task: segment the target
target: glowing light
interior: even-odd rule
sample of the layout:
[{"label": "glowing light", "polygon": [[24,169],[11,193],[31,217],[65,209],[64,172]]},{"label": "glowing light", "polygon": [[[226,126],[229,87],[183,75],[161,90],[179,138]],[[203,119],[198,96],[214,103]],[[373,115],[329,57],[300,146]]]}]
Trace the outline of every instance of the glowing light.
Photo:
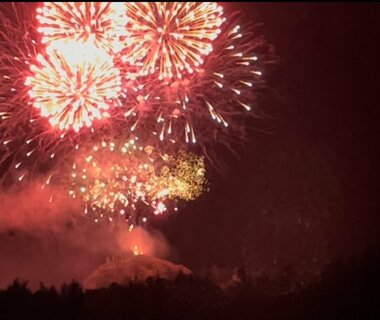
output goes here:
[{"label": "glowing light", "polygon": [[31,70],[34,75],[27,78],[26,85],[30,86],[29,94],[34,106],[41,110],[41,115],[48,118],[52,126],[57,126],[61,129],[67,129],[71,127],[76,131],[85,125],[89,127],[93,120],[104,118],[104,111],[109,109],[113,99],[118,98],[121,88],[120,71],[114,67],[112,60],[108,54],[92,45],[75,42],[68,44],[61,42],[57,42],[47,48],[47,57],[38,55],[39,66],[32,65]]},{"label": "glowing light", "polygon": [[38,14],[37,16],[40,26],[37,30],[43,34],[42,43],[51,43],[58,40],[81,42],[92,42],[96,47],[104,49],[110,52],[117,52],[123,47],[120,39],[128,33],[126,29],[127,19],[124,4],[115,2],[45,2],[43,6],[37,9]]},{"label": "glowing light", "polygon": [[203,62],[203,58],[212,52],[212,42],[221,32],[220,27],[225,20],[222,16],[224,10],[214,2],[126,2],[129,21],[127,44],[123,60],[133,65],[141,64],[139,75],[145,75],[157,73],[160,80],[173,77],[181,78],[185,72],[192,74]]},{"label": "glowing light", "polygon": [[167,210],[167,209],[164,203],[160,202],[159,202],[155,211],[154,210],[154,214],[159,215],[157,214],[161,214]]},{"label": "glowing light", "polygon": [[[127,207],[116,205],[113,213],[109,206],[99,207],[102,192],[88,199],[88,215],[97,210],[96,221],[122,218],[127,219],[145,205],[149,212],[143,216],[148,218],[163,203],[170,213],[173,209],[173,201],[193,198],[184,194],[194,186],[173,169],[179,164],[173,152],[194,147],[212,162],[217,163],[213,146],[217,140],[230,147],[244,139],[246,114],[257,116],[258,106],[256,99],[259,91],[265,84],[263,77],[270,53],[263,38],[238,25],[231,15],[226,23],[221,8],[215,3],[57,3],[31,4],[25,3],[1,3],[0,18],[0,137],[0,166],[14,173],[0,175],[0,182],[25,182],[48,168],[54,174],[67,159],[85,161],[85,156],[99,155],[65,173],[77,183],[70,188],[71,195],[83,200],[95,184],[94,175],[88,166],[94,163],[108,173],[108,168],[102,159],[115,157],[113,174],[117,174],[126,157],[134,158],[135,174],[123,169],[119,178],[126,186],[134,184],[137,191],[131,191]],[[137,154],[142,146],[128,143],[130,131],[155,146],[151,154],[146,153],[153,161]],[[158,181],[144,189],[145,180],[140,178],[140,172],[153,170]],[[112,180],[110,175],[99,183],[99,190],[105,193]],[[123,145],[110,143],[115,136],[125,138]],[[171,153],[168,160],[159,159],[158,151]],[[128,188],[123,186],[121,193],[115,190],[114,200]],[[64,131],[59,133],[46,124],[50,121],[51,125]],[[169,173],[165,176],[160,170],[168,166]],[[36,25],[35,6],[39,6]],[[79,130],[88,125],[90,130]],[[102,139],[106,143],[103,151]]]},{"label": "glowing light", "polygon": [[141,252],[138,246],[136,245],[134,245],[133,248],[133,254],[136,256],[143,255],[143,254],[142,250]]},{"label": "glowing light", "polygon": [[[139,161],[144,160],[149,160],[149,156],[143,151],[139,152],[132,148],[125,151],[125,144],[133,145],[136,142],[131,140],[126,143],[117,144],[112,141],[108,143],[103,141],[94,153],[89,155],[85,154],[81,155],[76,161],[77,165],[72,174],[71,184],[70,189],[86,190],[83,193],[83,199],[86,204],[102,217],[107,213],[107,217],[111,215],[119,214],[133,219],[136,209],[134,203],[138,200],[150,206],[149,202],[154,201],[157,197],[156,193],[159,187],[157,183],[158,178],[156,175],[154,166],[150,165],[147,169],[142,170],[139,165]],[[77,178],[78,174],[84,171],[87,173],[84,179]],[[89,151],[94,151],[93,146]],[[131,222],[138,223],[136,220]]]},{"label": "glowing light", "polygon": [[[166,188],[161,191],[163,194],[167,195],[170,199],[179,198],[187,201],[194,200],[202,194],[206,181],[205,175],[206,171],[204,160],[203,158],[190,153],[180,151],[178,155],[172,160],[173,162],[171,169],[165,168],[161,172],[162,176],[166,182]],[[162,205],[158,204],[157,209],[160,213],[166,209]]]},{"label": "glowing light", "polygon": [[[126,142],[103,142],[104,147],[95,152],[93,145],[76,160],[76,166],[72,166],[72,171],[68,179],[68,191],[70,196],[80,195],[85,204],[85,209],[89,208],[91,213],[95,214],[97,219],[107,218],[118,219],[123,216],[132,226],[147,222],[147,215],[152,214],[158,215],[168,211],[171,207],[171,203],[181,199],[188,201],[196,198],[202,193],[205,182],[205,169],[203,158],[182,151],[176,156],[162,155],[154,148],[150,146],[143,148],[129,148],[125,153],[125,145],[138,146],[137,140],[133,139]],[[111,145],[115,147],[113,151],[106,147]],[[141,216],[142,211],[146,214]],[[86,152],[91,152],[90,156]]]},{"label": "glowing light", "polygon": [[[227,144],[244,139],[246,111],[253,110],[258,94],[265,84],[257,70],[263,69],[263,64],[268,62],[266,54],[262,54],[263,50],[267,50],[266,43],[259,38],[254,37],[246,28],[236,25],[235,21],[229,21],[222,24],[220,28],[222,32],[212,43],[213,51],[202,58],[203,64],[196,66],[192,66],[193,73],[189,74],[185,68],[177,74],[173,70],[173,78],[168,76],[162,81],[158,81],[154,75],[146,78],[141,77],[134,81],[128,80],[128,94],[123,104],[129,109],[123,111],[132,131],[139,136],[142,129],[144,133],[151,131],[162,145],[169,141],[181,146],[196,143],[206,150],[205,146],[214,144],[216,139]],[[135,14],[137,20],[137,12],[154,11],[145,19],[153,19],[159,5],[147,4],[130,4],[129,14]],[[140,64],[147,71],[147,60],[142,60]],[[164,73],[164,69],[156,67],[155,71]],[[137,53],[134,51],[129,54]]]}]

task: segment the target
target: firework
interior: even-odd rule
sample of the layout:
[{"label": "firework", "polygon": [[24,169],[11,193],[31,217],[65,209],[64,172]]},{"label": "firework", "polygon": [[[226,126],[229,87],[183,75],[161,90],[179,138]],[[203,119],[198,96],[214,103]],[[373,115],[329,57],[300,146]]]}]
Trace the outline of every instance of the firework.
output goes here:
[{"label": "firework", "polygon": [[117,52],[123,47],[121,41],[122,37],[126,35],[126,30],[127,18],[124,4],[115,2],[45,2],[43,6],[37,9],[38,14],[37,17],[40,25],[38,31],[43,34],[42,43],[48,43],[64,40],[68,42],[74,41],[79,42],[91,42],[97,47],[113,53]]},{"label": "firework", "polygon": [[[1,73],[0,84],[0,179],[3,184],[29,180],[36,175],[49,174],[46,182],[50,182],[50,171],[72,153],[78,150],[81,144],[86,142],[96,131],[98,135],[107,134],[111,121],[94,123],[90,121],[100,116],[108,116],[108,107],[115,102],[111,98],[120,93],[118,70],[114,66],[109,54],[89,43],[63,43],[57,40],[46,48],[38,44],[38,34],[33,23],[36,4],[26,3],[3,3],[0,12],[0,69]],[[55,130],[48,120],[64,129],[74,119],[71,126],[77,130],[82,126],[91,123],[91,128],[82,128],[80,132]],[[76,85],[85,103],[77,106],[77,110],[73,109],[75,101],[70,99]],[[88,87],[80,86],[87,78]],[[75,72],[79,73],[73,77],[69,76]],[[105,125],[107,130],[101,131]],[[66,110],[61,110],[66,106]]]},{"label": "firework", "polygon": [[[5,178],[5,173],[12,173],[16,170],[16,181],[23,181],[25,176],[29,175],[36,165],[36,145],[44,149],[53,141],[46,140],[46,144],[34,143],[33,139],[39,140],[41,132],[36,113],[30,105],[28,90],[24,83],[26,78],[29,74],[30,65],[34,63],[38,48],[32,13],[34,9],[33,4],[25,3],[2,3],[0,9],[0,71],[1,75],[0,82],[0,155],[1,181]],[[24,162],[28,162],[28,167],[22,166]]]},{"label": "firework", "polygon": [[25,84],[31,88],[29,94],[35,107],[41,110],[41,116],[48,117],[52,126],[57,126],[62,130],[71,127],[77,132],[85,124],[88,128],[93,120],[108,116],[107,111],[110,107],[110,101],[118,97],[121,89],[119,70],[115,68],[111,57],[102,50],[98,49],[91,44],[72,41],[68,43],[57,43],[48,47],[46,57],[40,54],[37,56],[38,66],[32,64],[31,69],[33,76],[28,77]]},{"label": "firework", "polygon": [[168,197],[171,199],[179,198],[187,201],[194,200],[200,196],[203,193],[206,182],[205,174],[206,170],[203,157],[200,157],[194,154],[180,151],[178,155],[172,159],[170,164],[164,167],[161,171],[161,179],[166,182],[168,193]]},{"label": "firework", "polygon": [[191,154],[181,153],[177,156],[170,156],[166,154],[162,154],[152,146],[140,146],[137,138],[132,138],[125,142],[105,141],[94,145],[78,155],[73,165],[69,179],[68,186],[70,196],[82,199],[85,204],[85,213],[93,216],[96,223],[102,219],[114,220],[123,217],[132,225],[144,223],[151,214],[161,214],[172,208],[177,211],[175,206],[176,200],[181,199],[188,201],[197,198],[202,193],[205,183],[205,169],[203,159]]},{"label": "firework", "polygon": [[128,95],[124,104],[127,109],[124,113],[124,117],[129,121],[131,130],[135,132],[152,132],[162,141],[172,141],[186,148],[186,144],[197,144],[201,146],[205,153],[208,146],[221,142],[227,144],[244,140],[244,126],[248,115],[258,115],[256,100],[264,84],[262,77],[265,65],[268,61],[268,47],[262,37],[255,37],[247,25],[246,31],[232,19],[221,26],[222,32],[218,38],[213,41],[213,52],[205,58],[203,65],[196,68],[194,74],[188,74],[180,79],[157,81],[153,78],[141,79],[133,75],[126,79],[123,87],[127,88]]},{"label": "firework", "polygon": [[[4,4],[12,10],[0,12],[0,66],[2,74],[0,86],[0,132],[1,136],[0,161],[2,171],[15,170],[17,180],[22,181],[36,171],[48,172],[47,185],[54,168],[61,166],[61,158],[73,157],[82,152],[82,146],[89,146],[91,142],[117,136],[129,136],[130,132],[151,145],[172,155],[183,149],[205,155],[211,161],[218,157],[211,154],[219,142],[229,146],[244,140],[247,115],[258,115],[257,98],[264,83],[262,78],[269,48],[261,37],[255,37],[249,26],[241,28],[232,15],[224,18],[222,8],[213,3],[45,3],[38,11],[38,31],[34,29],[33,15],[36,11],[32,4]],[[185,195],[180,190],[192,190],[191,181],[197,181],[197,177],[173,179],[182,173],[170,171],[171,185],[167,184],[172,198],[195,199],[197,192]],[[160,173],[160,181],[169,181]],[[136,166],[145,161],[138,159]],[[154,133],[156,140],[149,135]]]},{"label": "firework", "polygon": [[191,2],[147,2],[143,3],[135,2],[127,2],[128,26],[128,33],[123,60],[132,65],[140,64],[139,75],[145,76],[151,74],[156,74],[159,80],[170,78],[181,78],[186,73],[192,74],[203,62],[203,58],[212,51],[212,42],[220,34],[220,27],[224,21],[222,8],[214,2],[203,2],[199,3]]}]

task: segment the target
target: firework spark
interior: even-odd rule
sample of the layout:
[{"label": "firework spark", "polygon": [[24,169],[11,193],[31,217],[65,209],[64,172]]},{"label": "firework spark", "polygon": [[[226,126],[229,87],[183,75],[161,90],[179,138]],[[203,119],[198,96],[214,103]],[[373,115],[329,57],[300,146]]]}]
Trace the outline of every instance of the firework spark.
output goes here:
[{"label": "firework spark", "polygon": [[[1,75],[0,83],[0,166],[3,173],[12,173],[16,171],[15,181],[24,181],[26,176],[30,177],[30,171],[33,171],[36,164],[36,145],[43,149],[52,142],[46,140],[46,144],[33,141],[34,139],[38,140],[41,132],[34,110],[30,105],[28,90],[24,83],[26,78],[30,73],[30,65],[35,63],[35,57],[38,51],[38,45],[35,37],[36,33],[33,23],[33,17],[31,13],[35,10],[33,4],[25,3],[0,3],[0,71]],[[0,178],[2,182],[7,174],[2,174]],[[28,167],[24,166],[25,161],[29,163]]]},{"label": "firework spark", "polygon": [[[57,126],[63,128],[71,121],[70,117],[75,114],[73,126],[77,129],[99,116],[107,116],[110,111],[102,108],[106,108],[115,102],[107,97],[115,97],[120,93],[118,69],[113,66],[113,61],[109,55],[89,42],[81,43],[55,41],[46,48],[38,43],[38,33],[34,24],[35,3],[2,3],[0,13],[0,70],[2,75],[0,79],[0,160],[1,172],[0,181],[4,183],[25,182],[60,165],[61,161],[75,151],[95,133],[99,135],[108,134],[98,128],[113,126],[110,120],[94,122],[88,130],[83,129],[79,132],[55,130],[46,119],[51,119],[53,124],[62,120]],[[86,105],[78,105],[76,112],[70,103],[70,93],[75,93],[75,85],[78,93],[83,95]],[[83,106],[99,109],[90,114]],[[85,81],[88,76],[87,89],[79,81]],[[68,103],[65,111],[59,109],[65,106],[64,99]],[[42,105],[39,109],[33,107],[33,103]],[[78,75],[71,76],[78,70]],[[48,118],[43,117],[40,113],[45,114]]]},{"label": "firework spark", "polygon": [[[4,4],[13,10],[0,12],[0,69],[2,74],[0,86],[0,162],[2,171],[15,170],[17,181],[24,181],[36,170],[48,171],[60,166],[61,160],[95,140],[119,136],[129,136],[130,132],[168,153],[191,149],[203,154],[210,160],[216,159],[214,154],[210,157],[216,143],[231,145],[244,140],[246,115],[258,115],[256,99],[264,83],[262,77],[268,59],[264,40],[253,35],[250,29],[238,25],[232,15],[226,23],[221,7],[213,3],[93,3],[45,3],[38,11],[38,29],[33,24],[34,6],[27,4]],[[177,182],[176,193],[189,188],[181,177]],[[157,211],[165,211],[166,203],[156,204]],[[43,45],[38,41],[42,33]],[[151,132],[158,138],[152,139]],[[174,187],[169,194],[174,195]],[[187,199],[183,194],[179,198]],[[170,176],[181,176],[177,173]]]},{"label": "firework spark", "polygon": [[103,51],[88,43],[73,42],[67,43],[60,42],[48,47],[46,57],[40,54],[37,56],[38,66],[32,64],[31,69],[33,76],[28,77],[25,84],[31,87],[29,94],[36,108],[41,109],[41,115],[48,118],[52,126],[57,126],[62,130],[71,127],[77,132],[85,124],[88,128],[93,120],[107,117],[107,112],[113,99],[117,98],[121,89],[121,83],[119,70],[115,68],[111,57]]},{"label": "firework spark", "polygon": [[205,183],[205,169],[203,159],[191,154],[182,153],[177,157],[162,155],[152,146],[140,147],[137,138],[132,138],[123,143],[111,141],[96,144],[78,157],[73,165],[69,179],[68,187],[70,196],[83,199],[85,206],[85,214],[93,214],[95,222],[104,219],[112,221],[121,217],[125,217],[131,225],[145,223],[150,214],[158,215],[164,213],[175,204],[176,200],[181,199],[188,201],[197,198],[202,193]]},{"label": "firework spark", "polygon": [[153,132],[162,141],[170,141],[178,143],[193,144],[198,142],[203,147],[220,142],[226,143],[243,140],[246,115],[257,115],[256,100],[264,84],[262,75],[268,62],[268,47],[262,37],[255,37],[249,29],[242,28],[233,20],[223,24],[221,35],[213,43],[214,51],[205,58],[203,65],[196,68],[193,74],[188,74],[180,79],[165,80],[159,82],[152,79],[127,79],[124,86],[128,91],[128,95],[124,104],[127,108],[123,116],[130,121],[131,130],[135,132]]},{"label": "firework spark", "polygon": [[127,34],[126,28],[127,18],[124,4],[115,2],[45,2],[43,6],[37,9],[38,14],[37,16],[40,26],[38,30],[43,36],[42,43],[50,43],[59,40],[64,40],[68,42],[74,41],[79,42],[92,42],[96,46],[109,52],[115,53],[122,49],[121,38]]},{"label": "firework spark", "polygon": [[126,2],[129,21],[127,43],[124,57],[124,61],[133,65],[140,64],[139,75],[157,74],[160,80],[173,77],[181,79],[184,73],[191,73],[203,63],[203,58],[212,51],[212,42],[220,33],[220,27],[224,21],[223,15],[223,9],[214,2],[203,2],[199,3],[191,2],[184,3],[178,2],[147,2],[143,3],[135,2]]},{"label": "firework spark", "polygon": [[205,174],[206,170],[203,157],[200,157],[194,154],[180,151],[178,155],[171,160],[171,165],[164,167],[161,171],[161,177],[166,183],[169,191],[168,196],[171,199],[179,198],[187,201],[194,200],[200,196],[203,193],[206,182]]}]

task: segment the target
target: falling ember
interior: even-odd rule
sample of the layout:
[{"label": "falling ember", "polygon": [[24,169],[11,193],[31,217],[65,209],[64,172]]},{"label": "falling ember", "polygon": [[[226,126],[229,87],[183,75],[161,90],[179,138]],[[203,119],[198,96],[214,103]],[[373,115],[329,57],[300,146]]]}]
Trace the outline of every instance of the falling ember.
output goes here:
[{"label": "falling ember", "polygon": [[133,248],[133,254],[136,256],[143,255],[143,254],[142,250],[141,252],[138,246],[136,245],[134,245]]},{"label": "falling ember", "polygon": [[76,132],[85,125],[89,127],[94,119],[100,119],[104,117],[104,112],[109,109],[113,100],[119,96],[121,83],[119,70],[114,67],[112,59],[108,54],[92,45],[73,42],[69,44],[60,42],[46,48],[46,57],[40,54],[37,58],[39,65],[31,65],[31,71],[33,75],[27,78],[26,85],[31,87],[29,93],[35,107],[41,110],[41,115],[48,118],[52,126],[57,126],[62,130],[72,127]]},{"label": "falling ember", "polygon": [[225,20],[222,16],[224,10],[214,2],[146,2],[142,3],[136,2],[127,2],[126,4],[129,21],[127,44],[123,59],[132,65],[141,64],[140,75],[157,74],[160,80],[167,78],[182,78],[185,72],[192,74],[203,62],[203,58],[212,52],[212,42],[221,32],[220,27]]},{"label": "falling ember", "polygon": [[167,209],[164,203],[163,202],[159,202],[157,206],[155,211],[154,212],[155,215],[158,215],[164,213]]},{"label": "falling ember", "polygon": [[127,23],[127,18],[124,4],[115,2],[45,2],[43,6],[37,9],[37,16],[40,26],[37,30],[43,35],[42,42],[48,44],[58,40],[82,42],[90,41],[97,47],[112,53],[118,52],[122,47],[120,39],[125,36],[127,31],[125,27]]}]

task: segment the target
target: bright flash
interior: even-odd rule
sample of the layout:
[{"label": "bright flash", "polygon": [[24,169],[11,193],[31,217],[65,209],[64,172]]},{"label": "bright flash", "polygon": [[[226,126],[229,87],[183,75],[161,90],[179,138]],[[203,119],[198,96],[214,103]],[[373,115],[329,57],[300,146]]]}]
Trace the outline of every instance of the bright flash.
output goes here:
[{"label": "bright flash", "polygon": [[223,9],[214,2],[126,2],[129,24],[127,42],[123,60],[133,65],[141,64],[140,75],[145,75],[157,73],[159,79],[172,78],[172,77],[181,78],[184,72],[193,73],[195,69],[203,63],[203,57],[208,55],[212,50],[212,41],[222,32],[219,28],[224,21],[222,17]]},{"label": "bright flash", "polygon": [[61,129],[67,129],[71,127],[76,131],[85,125],[89,127],[94,119],[102,119],[105,115],[105,111],[109,109],[112,101],[118,97],[121,89],[120,71],[114,66],[112,59],[108,54],[89,43],[71,42],[72,43],[56,42],[46,49],[46,57],[40,54],[37,58],[39,65],[31,65],[33,75],[27,78],[26,85],[30,86],[29,94],[35,107],[41,110],[41,115],[48,118],[52,126],[57,126]]}]

